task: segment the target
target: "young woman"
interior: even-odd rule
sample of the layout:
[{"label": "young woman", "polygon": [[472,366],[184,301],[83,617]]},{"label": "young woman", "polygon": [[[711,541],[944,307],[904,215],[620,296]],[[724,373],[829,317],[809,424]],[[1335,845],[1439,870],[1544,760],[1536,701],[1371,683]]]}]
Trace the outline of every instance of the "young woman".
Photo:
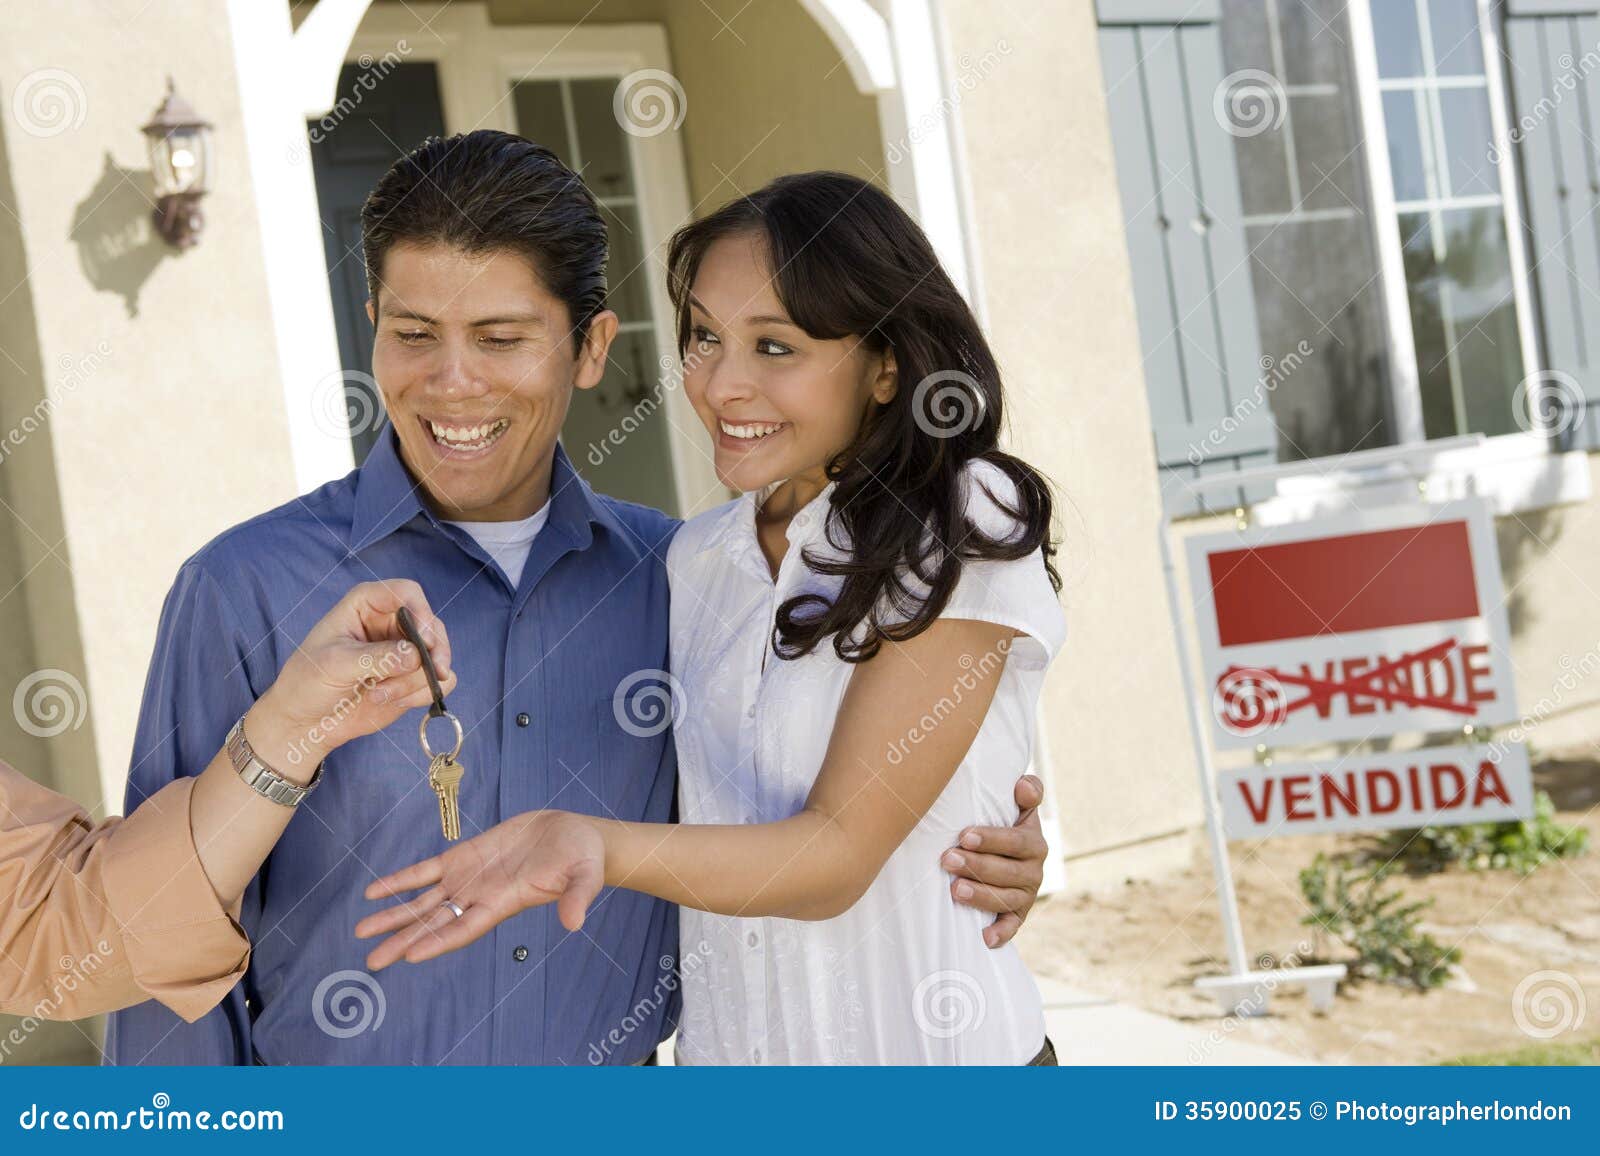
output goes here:
[{"label": "young woman", "polygon": [[972,817],[999,824],[1016,818],[1010,786],[1028,765],[1043,671],[1064,640],[1047,484],[1034,469],[997,448],[1002,415],[1001,375],[981,330],[915,222],[882,190],[841,173],[788,175],[677,233],[668,258],[687,393],[711,435],[719,477],[744,496],[685,523],[668,551],[681,824],[625,823],[557,812],[531,812],[371,886],[371,899],[428,887],[425,895],[362,920],[357,935],[391,934],[369,957],[369,967],[428,959],[471,941],[519,909],[555,901],[564,926],[575,930],[602,885],[632,888],[682,904],[680,1062],[1052,1063],[1038,991],[1013,947],[986,948],[980,937],[985,916],[953,902],[957,882],[930,866]]}]

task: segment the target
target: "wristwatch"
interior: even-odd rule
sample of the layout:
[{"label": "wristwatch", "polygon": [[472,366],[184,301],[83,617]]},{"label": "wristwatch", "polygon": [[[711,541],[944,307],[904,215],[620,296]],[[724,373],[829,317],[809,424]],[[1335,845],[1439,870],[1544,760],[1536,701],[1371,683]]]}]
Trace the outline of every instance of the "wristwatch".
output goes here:
[{"label": "wristwatch", "polygon": [[230,731],[226,741],[226,750],[233,766],[243,782],[262,797],[280,805],[296,807],[320,784],[324,763],[319,762],[310,781],[304,786],[297,785],[274,771],[258,758],[245,737],[243,726],[244,720],[242,715]]}]

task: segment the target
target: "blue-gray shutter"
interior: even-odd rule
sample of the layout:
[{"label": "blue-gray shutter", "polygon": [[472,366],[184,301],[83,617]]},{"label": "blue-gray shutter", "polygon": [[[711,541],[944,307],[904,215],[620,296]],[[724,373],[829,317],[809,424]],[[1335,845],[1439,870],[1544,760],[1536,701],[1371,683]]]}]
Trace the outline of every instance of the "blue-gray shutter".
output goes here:
[{"label": "blue-gray shutter", "polygon": [[[1155,445],[1167,510],[1178,515],[1202,509],[1178,480],[1276,462],[1277,438],[1261,379],[1260,344],[1232,139],[1212,111],[1223,75],[1217,0],[1097,0],[1099,45],[1120,188]],[[1216,510],[1265,496],[1263,488],[1213,490],[1203,504]]]},{"label": "blue-gray shutter", "polygon": [[1537,290],[1546,369],[1569,375],[1579,383],[1586,400],[1584,419],[1563,436],[1566,447],[1600,449],[1600,154],[1600,0],[1509,0],[1506,7],[1505,40],[1513,108],[1513,124],[1531,242],[1530,261]]}]

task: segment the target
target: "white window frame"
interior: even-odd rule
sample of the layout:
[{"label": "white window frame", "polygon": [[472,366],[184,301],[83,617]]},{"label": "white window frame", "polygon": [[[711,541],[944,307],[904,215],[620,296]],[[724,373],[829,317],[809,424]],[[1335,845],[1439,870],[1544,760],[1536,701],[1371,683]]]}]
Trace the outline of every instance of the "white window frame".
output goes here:
[{"label": "white window frame", "polygon": [[[483,128],[517,132],[511,86],[518,81],[621,77],[646,68],[672,73],[665,30],[657,24],[491,25],[483,3],[374,5],[366,12],[345,54],[348,63],[366,56],[379,60],[405,39],[404,61],[433,62],[437,67],[445,129],[451,134]],[[643,252],[661,252],[674,229],[692,216],[689,189],[680,136],[672,131],[647,137],[624,133],[632,162]],[[717,477],[701,423],[680,386],[661,391],[675,486],[681,515],[686,517],[725,501],[728,491]],[[658,358],[678,359],[676,335],[666,287],[663,260],[645,260]]]},{"label": "white window frame", "polygon": [[[1380,286],[1389,339],[1391,401],[1398,447],[1427,445],[1409,301],[1382,101],[1370,0],[1351,0],[1347,7],[1358,112],[1367,163]],[[1440,440],[1440,453],[1423,456],[1428,464],[1424,475],[1407,473],[1401,485],[1437,496],[1477,493],[1498,513],[1507,514],[1588,499],[1592,488],[1585,451],[1557,451],[1543,432],[1521,432]],[[1516,175],[1510,139],[1498,30],[1490,19],[1489,0],[1476,0],[1498,172],[1524,378],[1541,371]],[[1255,505],[1256,515],[1266,523],[1330,513],[1370,499],[1397,484],[1396,466],[1378,453],[1380,464],[1362,465],[1365,454],[1325,456],[1325,470],[1276,485],[1276,496]]]}]

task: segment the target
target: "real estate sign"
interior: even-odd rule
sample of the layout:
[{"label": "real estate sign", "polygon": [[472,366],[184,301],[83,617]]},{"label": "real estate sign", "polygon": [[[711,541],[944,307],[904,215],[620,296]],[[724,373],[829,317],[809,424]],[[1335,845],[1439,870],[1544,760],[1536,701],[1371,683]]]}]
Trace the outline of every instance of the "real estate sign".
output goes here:
[{"label": "real estate sign", "polygon": [[1218,772],[1218,785],[1226,837],[1257,839],[1275,835],[1448,825],[1524,818],[1533,813],[1532,787],[1526,748],[1517,744],[1503,747],[1445,747],[1349,756],[1342,760],[1266,765]]},{"label": "real estate sign", "polygon": [[1508,629],[1492,519],[1480,500],[1391,507],[1288,525],[1189,537],[1186,545],[1214,743],[1220,749],[1310,744],[1507,723],[1516,718]]}]

